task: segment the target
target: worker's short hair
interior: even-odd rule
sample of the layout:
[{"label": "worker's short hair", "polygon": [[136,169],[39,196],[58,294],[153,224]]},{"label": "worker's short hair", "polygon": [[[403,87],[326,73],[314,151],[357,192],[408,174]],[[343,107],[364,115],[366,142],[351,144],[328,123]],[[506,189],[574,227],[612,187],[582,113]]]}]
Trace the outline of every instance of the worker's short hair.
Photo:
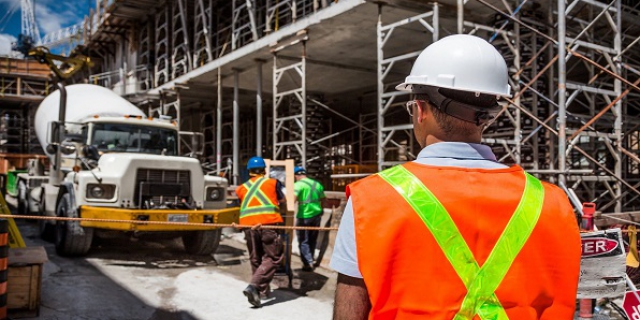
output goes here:
[{"label": "worker's short hair", "polygon": [[[470,122],[458,119],[443,112],[430,101],[428,95],[420,93],[412,95],[412,99],[419,100],[423,100],[428,102],[428,107],[433,114],[435,121],[447,136],[455,135],[462,135],[466,136],[474,134],[482,127]],[[466,93],[464,94],[462,99],[470,99]],[[473,104],[466,101],[459,101],[461,102],[471,104],[475,106],[479,106],[477,104]],[[474,93],[471,94],[475,97]],[[487,101],[482,103],[488,103]]]},{"label": "worker's short hair", "polygon": [[258,175],[264,175],[266,173],[265,168],[252,168],[254,169],[249,169],[249,173],[251,174]]}]

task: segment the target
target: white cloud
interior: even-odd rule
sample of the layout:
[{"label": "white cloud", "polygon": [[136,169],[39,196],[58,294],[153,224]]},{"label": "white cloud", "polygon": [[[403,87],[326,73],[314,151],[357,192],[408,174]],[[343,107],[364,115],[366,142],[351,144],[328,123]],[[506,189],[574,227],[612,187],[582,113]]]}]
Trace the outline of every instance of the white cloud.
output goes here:
[{"label": "white cloud", "polygon": [[10,7],[14,5],[12,4],[16,4],[20,2],[20,0],[0,0],[0,5],[6,5]]},{"label": "white cloud", "polygon": [[8,56],[12,55],[12,51],[11,49],[12,43],[18,40],[14,37],[8,34],[0,34],[0,56]]},{"label": "white cloud", "polygon": [[36,20],[40,30],[41,36],[43,36],[51,32],[59,30],[63,27],[61,26],[66,23],[70,17],[64,12],[56,12],[48,6],[44,5],[37,5],[35,11]]}]

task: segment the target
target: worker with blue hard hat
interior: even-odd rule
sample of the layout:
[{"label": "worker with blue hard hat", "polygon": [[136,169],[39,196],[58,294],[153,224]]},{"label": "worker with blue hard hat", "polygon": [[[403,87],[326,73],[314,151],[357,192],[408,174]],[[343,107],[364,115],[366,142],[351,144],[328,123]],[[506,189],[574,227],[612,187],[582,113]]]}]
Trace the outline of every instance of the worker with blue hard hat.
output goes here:
[{"label": "worker with blue hard hat", "polygon": [[255,227],[244,230],[252,268],[252,278],[250,283],[242,292],[254,307],[261,307],[261,295],[268,296],[270,291],[269,286],[278,266],[282,262],[283,254],[280,236],[275,229],[258,228],[263,225],[277,225],[283,223],[281,212],[286,212],[286,203],[281,184],[278,180],[266,177],[266,163],[262,157],[251,157],[247,163],[250,179],[237,188],[236,192],[241,204],[239,221],[241,225],[251,225]]},{"label": "worker with blue hard hat", "polygon": [[[308,177],[305,169],[300,166],[296,166],[294,170],[295,178],[294,190],[298,207],[296,218],[296,225],[307,227],[319,227],[321,222],[325,198],[324,189],[321,183]],[[314,256],[319,230],[297,230],[296,233],[299,245],[300,255],[303,265],[302,271],[312,271],[317,264],[314,260]]]},{"label": "worker with blue hard hat", "polygon": [[266,164],[263,158],[255,156],[257,157],[254,157],[250,158],[247,164],[247,168],[248,170],[255,169],[262,169],[266,168]]}]

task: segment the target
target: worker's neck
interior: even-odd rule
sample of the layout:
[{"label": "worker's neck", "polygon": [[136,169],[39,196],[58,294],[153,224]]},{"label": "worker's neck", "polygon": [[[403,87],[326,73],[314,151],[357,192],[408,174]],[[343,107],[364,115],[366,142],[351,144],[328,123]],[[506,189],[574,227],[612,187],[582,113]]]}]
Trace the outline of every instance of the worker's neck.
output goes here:
[{"label": "worker's neck", "polygon": [[437,143],[444,142],[453,142],[470,143],[474,143],[478,144],[481,143],[481,134],[471,136],[465,135],[454,135],[446,138],[433,135],[428,135],[425,140],[425,144],[424,147]]}]

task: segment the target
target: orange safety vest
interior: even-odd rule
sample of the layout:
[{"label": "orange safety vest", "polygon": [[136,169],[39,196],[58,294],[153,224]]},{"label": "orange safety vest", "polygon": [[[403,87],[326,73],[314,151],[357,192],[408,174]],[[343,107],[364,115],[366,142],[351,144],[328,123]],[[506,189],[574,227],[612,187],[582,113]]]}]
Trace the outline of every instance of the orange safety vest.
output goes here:
[{"label": "orange safety vest", "polygon": [[[453,319],[458,313],[467,294],[467,288],[428,228],[408,202],[388,183],[377,174],[349,185],[354,214],[357,251],[360,270],[367,288],[372,307],[368,319]],[[495,291],[496,295],[508,318],[521,320],[536,319],[560,320],[573,318],[580,265],[580,237],[575,217],[565,194],[559,188],[543,182],[544,198],[540,215],[531,234]],[[478,264],[484,264],[521,200],[525,184],[524,171],[518,166],[502,169],[476,169],[430,166],[412,163],[402,165],[428,188],[447,211]],[[472,319],[482,319],[477,314]]]},{"label": "orange safety vest", "polygon": [[257,177],[253,177],[243,184],[237,187],[236,192],[241,202],[239,223],[244,225],[267,224],[273,224],[282,223],[283,220],[280,214],[276,189],[277,183],[276,179],[269,178],[262,176]]}]

